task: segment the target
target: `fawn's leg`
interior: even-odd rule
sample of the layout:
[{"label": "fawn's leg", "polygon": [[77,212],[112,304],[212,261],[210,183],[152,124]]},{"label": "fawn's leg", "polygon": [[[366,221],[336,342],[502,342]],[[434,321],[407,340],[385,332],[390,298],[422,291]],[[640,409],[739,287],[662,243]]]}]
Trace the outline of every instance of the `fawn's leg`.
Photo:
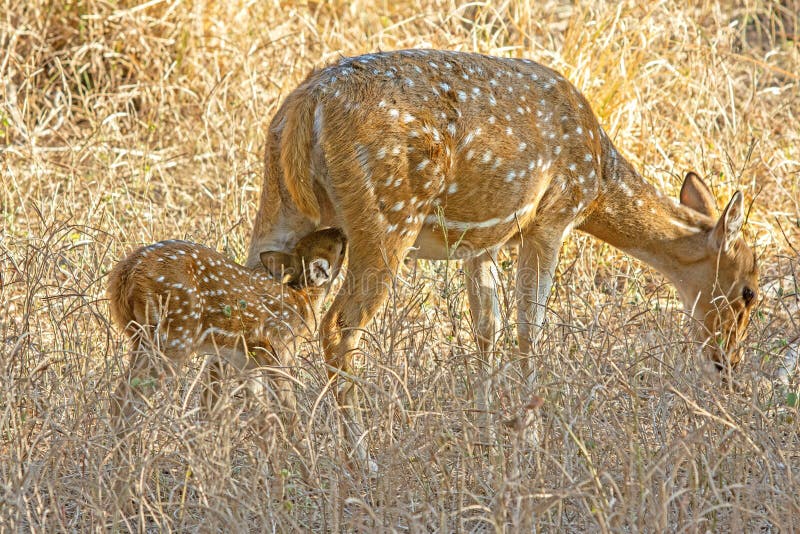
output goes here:
[{"label": "fawn's leg", "polygon": [[136,439],[129,439],[125,432],[138,404],[144,403],[160,384],[164,371],[174,372],[176,367],[182,365],[190,353],[185,350],[171,350],[165,347],[168,340],[163,336],[160,343],[154,343],[144,331],[132,337],[133,346],[128,367],[120,378],[117,386],[110,400],[110,413],[112,427],[116,435],[113,464],[116,468],[116,478],[112,483],[112,491],[111,495],[126,514],[132,513],[138,499],[132,499],[135,493],[137,462],[138,456],[135,452],[138,445]]},{"label": "fawn's leg", "polygon": [[488,397],[491,384],[486,375],[487,369],[491,369],[490,361],[500,326],[500,305],[497,290],[498,276],[496,264],[497,250],[493,249],[464,261],[468,299],[479,350],[479,381],[476,399],[476,403],[485,427],[487,422]]},{"label": "fawn's leg", "polygon": [[222,364],[221,360],[218,356],[209,354],[208,357],[207,377],[204,391],[202,396],[203,402],[203,406],[206,416],[211,416],[216,408],[221,399],[221,390]]},{"label": "fawn's leg", "polygon": [[[209,367],[209,374],[212,380],[217,380],[207,385],[207,395],[206,399],[207,409],[210,413],[219,397],[221,389],[218,380],[222,372],[221,364],[223,360],[245,376],[247,388],[253,399],[262,402],[265,395],[273,396],[279,406],[287,424],[287,428],[291,430],[297,418],[297,406],[290,366],[293,360],[293,348],[285,347],[280,350],[279,361],[274,361],[272,354],[262,355],[263,349],[256,347],[249,351],[242,348],[228,348],[208,346],[203,348],[213,359]],[[268,376],[253,376],[256,371],[263,371]],[[263,381],[268,379],[269,385]],[[253,352],[259,356],[253,357]]]},{"label": "fawn's leg", "polygon": [[295,391],[295,386],[292,374],[292,367],[295,362],[294,356],[296,352],[295,347],[290,347],[280,352],[276,366],[271,369],[269,374],[279,403],[281,405],[285,423],[290,434],[293,434],[297,425],[299,420],[299,416]]},{"label": "fawn's leg", "polygon": [[127,430],[137,405],[149,396],[157,385],[160,372],[156,360],[159,356],[156,348],[149,343],[134,342],[130,355],[130,362],[120,378],[117,386],[111,397],[109,410],[114,437],[113,455],[111,475],[111,491],[110,496],[115,506],[119,506],[124,515],[130,514],[135,511],[138,500],[134,498],[137,478],[136,447],[137,439],[130,439]]},{"label": "fawn's leg", "polygon": [[134,412],[136,402],[143,400],[151,395],[157,385],[161,373],[156,361],[159,357],[157,349],[150,344],[139,340],[134,340],[128,367],[120,378],[117,386],[110,400],[110,412],[112,424],[117,431],[121,431]]},{"label": "fawn's leg", "polygon": [[[155,303],[143,297],[134,301],[134,316],[139,327],[134,331],[128,330],[129,337],[132,347],[129,366],[123,374],[112,398],[110,409],[112,422],[120,431],[122,419],[128,420],[135,409],[134,400],[140,401],[152,395],[164,371],[172,372],[181,367],[192,353],[192,349],[186,342],[185,337],[174,332],[170,335],[172,316],[176,316],[176,311],[168,309],[169,297]],[[185,332],[193,332],[196,328],[196,323],[184,322]]]}]

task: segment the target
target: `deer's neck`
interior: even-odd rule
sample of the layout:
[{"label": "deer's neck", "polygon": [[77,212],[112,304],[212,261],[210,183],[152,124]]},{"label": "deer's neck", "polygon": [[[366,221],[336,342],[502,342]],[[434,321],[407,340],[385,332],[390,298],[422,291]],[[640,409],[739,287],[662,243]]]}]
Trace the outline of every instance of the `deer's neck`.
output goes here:
[{"label": "deer's neck", "polygon": [[644,180],[616,150],[608,137],[602,136],[603,170],[597,199],[588,207],[586,217],[579,228],[626,252],[650,265],[666,276],[680,291],[681,285],[690,274],[692,266],[708,256],[708,237],[713,225],[712,219],[667,197]]}]

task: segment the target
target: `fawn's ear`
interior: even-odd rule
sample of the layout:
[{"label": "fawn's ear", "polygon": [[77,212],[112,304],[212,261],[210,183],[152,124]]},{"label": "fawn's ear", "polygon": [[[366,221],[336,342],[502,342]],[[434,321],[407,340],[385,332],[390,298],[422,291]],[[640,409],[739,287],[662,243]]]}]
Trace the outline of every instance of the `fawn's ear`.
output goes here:
[{"label": "fawn's ear", "polygon": [[701,213],[708,216],[713,217],[716,209],[716,202],[709,188],[703,180],[695,172],[690,172],[686,174],[679,196],[680,203]]},{"label": "fawn's ear", "polygon": [[733,196],[726,207],[715,226],[710,235],[710,243],[713,248],[727,252],[738,237],[744,224],[745,214],[744,209],[743,196],[741,192],[737,191]]},{"label": "fawn's ear", "polygon": [[306,276],[311,285],[317,286],[321,286],[329,282],[332,278],[331,267],[327,259],[323,258],[316,258],[308,264]]},{"label": "fawn's ear", "polygon": [[266,251],[260,253],[260,258],[262,263],[272,278],[283,283],[287,283],[296,277],[298,273],[296,268],[297,260],[296,255],[278,251]]}]

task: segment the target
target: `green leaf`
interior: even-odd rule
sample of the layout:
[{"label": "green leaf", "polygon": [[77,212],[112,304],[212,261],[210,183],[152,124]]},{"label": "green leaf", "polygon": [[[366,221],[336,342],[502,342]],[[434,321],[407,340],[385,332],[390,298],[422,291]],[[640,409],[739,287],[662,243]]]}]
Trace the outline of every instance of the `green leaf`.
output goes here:
[{"label": "green leaf", "polygon": [[247,305],[247,303],[244,299],[240,299],[238,303],[239,304],[239,308],[243,310],[246,309]]},{"label": "green leaf", "polygon": [[227,317],[231,317],[232,313],[232,307],[229,305],[227,304],[223,306],[223,314]]},{"label": "green leaf", "polygon": [[142,387],[146,387],[154,385],[155,379],[148,377],[143,378],[139,377],[133,377],[130,381],[130,385],[135,388]]},{"label": "green leaf", "polygon": [[786,404],[791,407],[797,407],[798,405],[798,393],[796,392],[789,392],[786,396]]}]

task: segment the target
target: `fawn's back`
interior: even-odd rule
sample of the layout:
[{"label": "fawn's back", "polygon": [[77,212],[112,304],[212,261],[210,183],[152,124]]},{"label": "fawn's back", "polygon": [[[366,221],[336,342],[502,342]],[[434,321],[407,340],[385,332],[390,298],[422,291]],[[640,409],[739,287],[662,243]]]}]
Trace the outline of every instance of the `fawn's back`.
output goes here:
[{"label": "fawn's back", "polygon": [[201,349],[246,343],[251,351],[258,349],[272,351],[268,338],[281,337],[273,334],[282,328],[302,325],[311,315],[309,305],[278,282],[270,278],[267,273],[241,267],[210,248],[182,241],[164,241],[137,250],[117,265],[111,275],[109,287],[112,314],[117,324],[133,337],[140,334],[142,327],[158,327],[160,349],[168,353],[186,353]]},{"label": "fawn's back", "polygon": [[178,357],[194,351],[215,352],[221,348],[246,350],[263,358],[283,349],[283,345],[296,336],[313,330],[316,310],[324,293],[323,285],[329,282],[343,252],[343,238],[338,230],[324,230],[311,235],[298,245],[305,254],[300,256],[279,252],[264,252],[264,264],[261,268],[251,269],[240,266],[212,249],[184,241],[164,241],[138,249],[118,264],[110,274],[109,293],[112,317],[132,338],[141,339],[143,328],[155,327],[154,340],[165,353]]}]

